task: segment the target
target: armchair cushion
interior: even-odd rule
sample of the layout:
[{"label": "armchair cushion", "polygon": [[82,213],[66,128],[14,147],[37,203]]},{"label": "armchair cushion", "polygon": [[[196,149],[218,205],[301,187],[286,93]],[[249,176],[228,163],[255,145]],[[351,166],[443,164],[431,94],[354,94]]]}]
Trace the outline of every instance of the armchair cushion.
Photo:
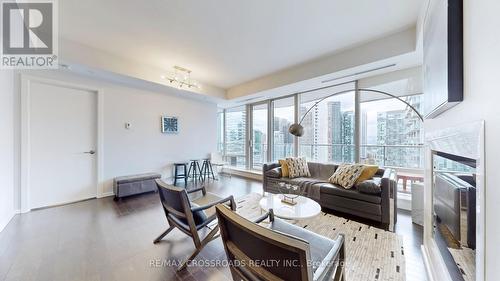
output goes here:
[{"label": "armchair cushion", "polygon": [[303,240],[308,242],[310,247],[311,259],[314,272],[321,265],[325,258],[329,253],[333,249],[337,249],[334,251],[339,251],[342,245],[342,241],[338,241],[329,239],[325,237],[312,232],[308,230],[286,222],[282,220],[276,218],[269,226],[270,229],[277,231],[285,235],[292,236]]},{"label": "armchair cushion", "polygon": [[[197,211],[193,212],[193,217],[196,225],[200,225],[201,224],[207,220],[207,216],[203,210],[199,210],[201,211]],[[192,203],[191,201],[191,207],[193,208],[198,207],[200,206],[195,203]]]}]

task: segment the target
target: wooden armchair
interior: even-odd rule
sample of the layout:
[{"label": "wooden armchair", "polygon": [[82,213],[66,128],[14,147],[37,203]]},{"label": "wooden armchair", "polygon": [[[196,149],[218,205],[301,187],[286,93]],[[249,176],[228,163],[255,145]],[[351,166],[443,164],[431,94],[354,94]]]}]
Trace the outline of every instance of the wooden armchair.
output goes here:
[{"label": "wooden armchair", "polygon": [[[216,236],[218,229],[217,223],[212,230],[201,240],[198,231],[207,226],[216,219],[215,213],[209,216],[204,212],[218,204],[227,203],[233,211],[237,208],[233,196],[222,198],[206,192],[205,187],[194,189],[187,191],[186,189],[168,185],[159,179],[156,182],[158,189],[161,202],[169,225],[168,229],[157,237],[153,242],[155,244],[159,242],[171,231],[176,228],[191,237],[195,245],[196,249],[177,269],[179,271],[185,268],[191,260],[195,258],[207,243],[219,236]],[[188,193],[198,192],[202,192],[203,197],[193,202],[189,200]]]},{"label": "wooden armchair", "polygon": [[[339,235],[336,240],[332,240],[274,217],[272,210],[253,222],[245,219],[223,205],[217,205],[216,209],[221,235],[232,275],[234,280],[254,280],[275,281],[279,280],[296,281],[303,281],[310,280],[319,281],[344,280],[344,235]],[[258,224],[269,217],[270,223],[268,228]]]}]

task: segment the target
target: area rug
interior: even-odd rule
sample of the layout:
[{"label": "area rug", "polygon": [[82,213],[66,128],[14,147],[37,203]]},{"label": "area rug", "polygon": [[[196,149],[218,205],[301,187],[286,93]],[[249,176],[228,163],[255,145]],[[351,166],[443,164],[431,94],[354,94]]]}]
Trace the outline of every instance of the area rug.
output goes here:
[{"label": "area rug", "polygon": [[[322,212],[321,214],[313,218],[295,222],[295,224],[327,237],[334,239],[341,233],[345,235],[346,258],[345,279],[351,281],[382,280],[405,280],[405,260],[403,244],[403,239],[400,235],[350,220]],[[259,201],[262,197],[260,194],[252,193],[236,200],[237,204],[237,212],[244,217],[251,220],[260,216],[261,212]]]}]

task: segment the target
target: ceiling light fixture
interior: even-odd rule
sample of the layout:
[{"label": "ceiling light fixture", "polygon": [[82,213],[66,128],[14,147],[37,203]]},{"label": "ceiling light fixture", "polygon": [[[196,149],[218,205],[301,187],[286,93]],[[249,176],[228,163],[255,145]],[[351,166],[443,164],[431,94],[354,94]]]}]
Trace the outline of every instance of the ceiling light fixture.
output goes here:
[{"label": "ceiling light fixture", "polygon": [[161,75],[161,79],[164,79],[169,81],[169,83],[177,87],[178,88],[194,88],[201,89],[201,85],[196,81],[191,79],[191,70],[178,66],[173,66],[174,70],[172,74],[167,76],[168,75]]}]

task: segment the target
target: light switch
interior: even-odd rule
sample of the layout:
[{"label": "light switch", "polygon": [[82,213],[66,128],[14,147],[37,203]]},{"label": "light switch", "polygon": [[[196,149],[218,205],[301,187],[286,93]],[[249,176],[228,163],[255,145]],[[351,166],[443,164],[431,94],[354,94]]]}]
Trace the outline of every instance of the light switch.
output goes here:
[{"label": "light switch", "polygon": [[130,129],[131,127],[131,123],[127,123],[129,122],[125,123],[125,129]]}]

